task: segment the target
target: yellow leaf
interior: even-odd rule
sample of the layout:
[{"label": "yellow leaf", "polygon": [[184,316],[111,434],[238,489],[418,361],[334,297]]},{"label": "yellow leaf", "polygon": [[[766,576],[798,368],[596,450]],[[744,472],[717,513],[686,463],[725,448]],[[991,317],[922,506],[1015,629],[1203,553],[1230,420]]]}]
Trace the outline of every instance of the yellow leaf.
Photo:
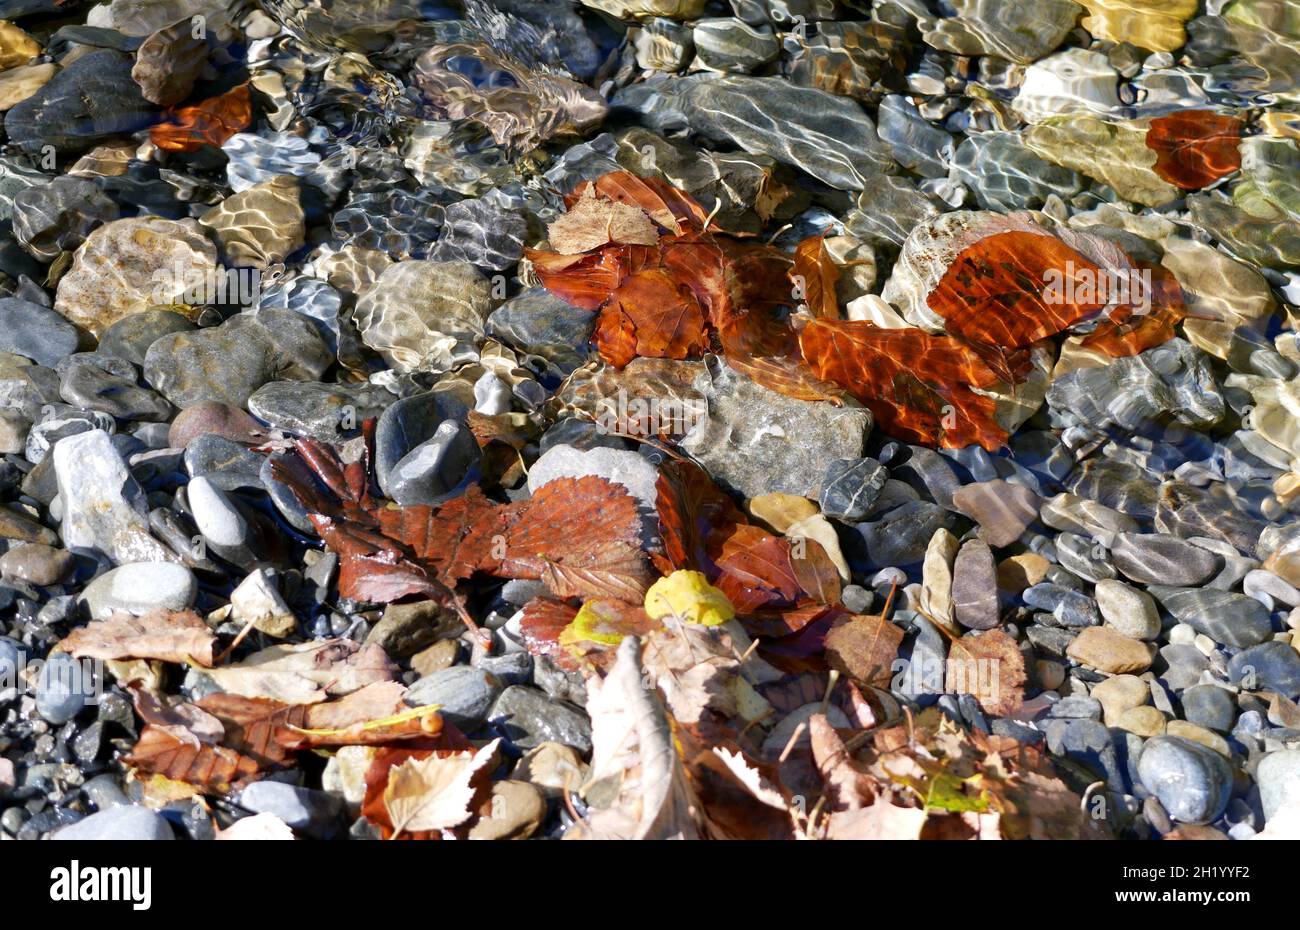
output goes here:
[{"label": "yellow leaf", "polygon": [[678,570],[654,583],[647,592],[645,600],[645,611],[652,619],[661,619],[672,616],[688,622],[709,626],[719,625],[735,617],[734,607],[723,593],[709,584],[701,572]]}]

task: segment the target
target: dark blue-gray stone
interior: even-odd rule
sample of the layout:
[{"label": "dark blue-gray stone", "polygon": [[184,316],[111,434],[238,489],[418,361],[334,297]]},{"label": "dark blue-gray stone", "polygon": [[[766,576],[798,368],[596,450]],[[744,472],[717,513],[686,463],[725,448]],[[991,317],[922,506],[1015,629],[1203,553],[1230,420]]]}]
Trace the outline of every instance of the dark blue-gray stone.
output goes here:
[{"label": "dark blue-gray stone", "polygon": [[1228,760],[1214,750],[1184,738],[1169,736],[1156,736],[1147,741],[1138,760],[1138,772],[1143,787],[1157,798],[1172,818],[1183,823],[1204,824],[1216,820],[1226,807],[1231,795],[1233,780],[1233,770]]},{"label": "dark blue-gray stone", "polygon": [[1291,644],[1278,641],[1269,641],[1244,650],[1231,658],[1228,666],[1229,680],[1247,690],[1266,690],[1278,692],[1294,700],[1300,697],[1300,655]]},{"label": "dark blue-gray stone", "polygon": [[493,703],[502,692],[502,684],[494,675],[483,669],[460,665],[441,669],[421,678],[410,687],[404,697],[404,702],[413,707],[437,705],[441,714],[457,727],[467,732],[473,732],[484,722]]},{"label": "dark blue-gray stone", "polygon": [[266,457],[253,451],[249,447],[215,434],[204,434],[190,441],[184,453],[184,465],[190,477],[205,477],[224,490],[231,491],[242,488],[263,489],[260,473]]},{"label": "dark blue-gray stone", "polygon": [[38,91],[9,110],[4,121],[9,140],[30,153],[38,156],[47,144],[62,154],[87,150],[103,139],[136,132],[159,120],[159,111],[146,101],[131,75],[134,59],[130,54],[104,49],[83,55],[64,68]]},{"label": "dark blue-gray stone", "polygon": [[1181,698],[1184,718],[1188,721],[1218,732],[1226,734],[1232,731],[1238,712],[1237,702],[1233,694],[1225,689],[1211,684],[1193,686],[1182,693]]},{"label": "dark blue-gray stone", "polygon": [[1243,594],[1214,588],[1183,588],[1151,583],[1146,590],[1173,616],[1219,643],[1240,648],[1250,647],[1264,642],[1272,636],[1272,624],[1268,610],[1258,601]]},{"label": "dark blue-gray stone", "polygon": [[836,459],[828,468],[819,501],[821,511],[825,516],[848,522],[860,520],[867,516],[889,477],[889,471],[874,458]]},{"label": "dark blue-gray stone", "polygon": [[562,702],[550,700],[543,692],[526,686],[514,685],[502,692],[489,711],[488,720],[492,728],[515,747],[525,751],[547,741],[558,742],[572,747],[584,755],[591,751],[591,724],[587,715]]},{"label": "dark blue-gray stone", "polygon": [[874,521],[861,523],[856,526],[857,538],[850,537],[851,554],[859,558],[868,570],[893,566],[902,567],[922,562],[930,539],[938,528],[952,529],[955,519],[951,512],[937,504],[919,500],[905,503]]},{"label": "dark blue-gray stone", "polygon": [[431,438],[441,423],[448,419],[464,420],[475,404],[472,385],[462,381],[454,381],[436,386],[432,390],[400,399],[390,405],[380,417],[376,428],[375,451],[375,466],[377,478],[382,487],[386,483],[389,472],[398,462],[419,445]]},{"label": "dark blue-gray stone", "polygon": [[468,483],[476,478],[481,455],[478,443],[467,426],[457,420],[447,419],[441,424],[430,439],[415,448],[390,469],[381,489],[399,505],[436,505],[456,496]]},{"label": "dark blue-gray stone", "polygon": [[27,357],[42,365],[53,367],[63,358],[76,352],[80,339],[77,329],[60,314],[51,308],[14,297],[0,298],[0,350]]}]

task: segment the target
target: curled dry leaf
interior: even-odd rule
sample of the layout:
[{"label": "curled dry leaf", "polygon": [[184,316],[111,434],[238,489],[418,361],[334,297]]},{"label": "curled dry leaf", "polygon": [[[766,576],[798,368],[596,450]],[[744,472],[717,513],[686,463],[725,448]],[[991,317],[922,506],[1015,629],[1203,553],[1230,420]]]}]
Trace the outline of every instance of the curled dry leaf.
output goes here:
[{"label": "curled dry leaf", "polygon": [[457,826],[469,819],[476,788],[473,783],[477,775],[496,759],[500,740],[496,739],[474,752],[460,752],[444,756],[430,755],[424,758],[409,758],[389,770],[383,796],[383,803],[395,833],[439,831]]},{"label": "curled dry leaf", "polygon": [[153,659],[174,663],[187,663],[210,668],[214,663],[213,648],[216,639],[203,620],[192,611],[154,610],[140,616],[118,611],[104,620],[93,621],[69,634],[59,645],[62,650],[77,658],[87,657],[104,660],[129,659]]},{"label": "curled dry leaf", "polygon": [[276,645],[251,655],[239,663],[207,670],[207,674],[226,692],[248,698],[265,698],[291,704],[306,704],[324,701],[328,697],[348,694],[374,682],[395,681],[399,676],[399,670],[379,645],[364,645],[348,640],[336,639],[290,645]]},{"label": "curled dry leaf", "polygon": [[828,819],[827,838],[834,840],[918,840],[929,816],[926,811],[919,808],[902,807],[882,799],[868,806],[846,811],[832,813]]},{"label": "curled dry leaf", "polygon": [[596,785],[610,786],[615,794],[609,804],[593,808],[587,820],[569,829],[565,838],[602,839],[696,839],[702,837],[703,815],[674,744],[672,727],[656,692],[642,685],[641,643],[630,636],[618,648],[615,664],[601,683],[589,683],[588,711],[592,719],[593,752],[589,782],[583,793],[594,800]]},{"label": "curled dry leaf", "polygon": [[804,240],[797,245],[794,254],[794,263],[790,273],[791,280],[795,287],[795,295],[812,317],[838,318],[839,314],[836,287],[840,272],[826,248],[824,236],[814,236]]},{"label": "curled dry leaf", "polygon": [[374,683],[341,700],[320,704],[288,704],[279,701],[220,693],[210,695],[195,703],[164,704],[140,688],[133,691],[137,712],[146,724],[125,763],[139,770],[220,793],[244,779],[287,764],[296,750],[317,747],[385,744],[437,736],[443,725],[435,707],[405,708],[399,699],[404,689],[389,682]]}]

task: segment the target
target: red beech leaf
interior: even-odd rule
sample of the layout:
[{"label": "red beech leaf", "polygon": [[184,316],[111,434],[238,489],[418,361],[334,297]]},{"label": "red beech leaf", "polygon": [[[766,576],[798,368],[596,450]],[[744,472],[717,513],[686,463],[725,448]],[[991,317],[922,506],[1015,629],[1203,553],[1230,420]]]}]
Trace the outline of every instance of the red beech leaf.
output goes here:
[{"label": "red beech leaf", "polygon": [[866,321],[815,320],[809,323],[799,337],[803,353],[816,376],[844,387],[872,411],[883,431],[904,440],[958,449],[975,442],[991,452],[1004,445],[1008,434],[994,421],[995,401],[972,390],[998,387],[1000,379],[968,344],[947,336],[936,336],[917,329],[884,329]]},{"label": "red beech leaf", "polygon": [[639,603],[653,579],[649,561],[642,548],[642,519],[635,499],[623,487],[598,477],[590,476],[579,478],[560,478],[545,485],[536,492],[506,534],[501,572],[505,577],[540,579],[559,597],[612,598]]},{"label": "red beech leaf", "polygon": [[690,290],[680,286],[668,272],[660,268],[649,268],[628,276],[611,296],[601,312],[593,340],[604,359],[619,369],[638,356],[677,359],[696,356],[706,348],[703,312]]},{"label": "red beech leaf", "polygon": [[779,606],[793,604],[801,590],[791,563],[789,541],[751,524],[742,524],[731,528],[715,530],[710,536],[707,544],[711,558],[719,573],[713,584],[728,597],[738,613],[744,614],[765,606]]},{"label": "red beech leaf", "polygon": [[833,262],[825,245],[824,236],[814,236],[803,240],[795,249],[793,267],[790,272],[790,280],[802,294],[802,300],[809,314],[814,317],[838,318],[839,312],[836,290],[839,274],[838,266]]},{"label": "red beech leaf", "polygon": [[676,569],[699,570],[711,579],[716,577],[716,569],[708,552],[707,539],[714,530],[748,522],[731,499],[698,464],[688,461],[670,460],[661,466],[656,486],[657,494],[656,507],[664,551],[661,570],[665,575]]},{"label": "red beech leaf", "polygon": [[629,275],[644,268],[658,266],[659,252],[657,247],[634,245],[611,245],[587,255],[566,255],[528,248],[524,254],[532,262],[539,281],[552,293],[577,307],[589,310],[598,310]]},{"label": "red beech leaf", "polygon": [[[1095,264],[1053,236],[1021,231],[1010,231],[987,236],[960,252],[927,298],[928,307],[944,319],[946,333],[969,342],[1010,349],[1028,347],[1100,312],[1107,305],[1103,295],[1095,295],[1095,284],[1106,274]],[[1098,299],[1068,299],[1086,296],[1091,293]],[[1058,290],[1050,290],[1056,275]]]},{"label": "red beech leaf", "polygon": [[1241,165],[1240,145],[1243,121],[1237,117],[1217,114],[1209,110],[1183,110],[1152,119],[1145,140],[1147,146],[1158,154],[1153,170],[1159,177],[1184,190],[1198,190],[1239,169]]},{"label": "red beech leaf", "polygon": [[558,637],[577,615],[578,608],[564,602],[542,597],[535,597],[524,606],[520,630],[524,645],[531,654],[548,656],[557,666],[572,671],[579,669],[579,663],[558,644]]}]

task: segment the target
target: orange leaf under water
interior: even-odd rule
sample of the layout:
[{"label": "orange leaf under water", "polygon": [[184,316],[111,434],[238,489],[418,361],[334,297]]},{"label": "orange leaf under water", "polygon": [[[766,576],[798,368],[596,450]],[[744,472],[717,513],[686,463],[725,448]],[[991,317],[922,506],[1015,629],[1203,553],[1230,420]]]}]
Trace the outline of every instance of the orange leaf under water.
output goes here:
[{"label": "orange leaf under water", "polygon": [[1243,121],[1236,117],[1217,114],[1209,110],[1185,110],[1158,117],[1151,121],[1145,141],[1147,146],[1158,154],[1153,170],[1162,179],[1184,190],[1198,190],[1239,169],[1241,165],[1240,145]]},{"label": "orange leaf under water", "polygon": [[150,131],[151,141],[160,148],[168,151],[193,152],[205,145],[220,147],[231,137],[249,126],[252,120],[251,96],[248,84],[242,84],[225,93],[188,107],[182,107],[170,112],[171,122],[154,125]]},{"label": "orange leaf under water", "polygon": [[695,297],[662,268],[648,268],[626,277],[601,311],[593,339],[602,357],[617,368],[622,368],[636,356],[681,359],[696,356],[706,348],[703,313]]},{"label": "orange leaf under water", "polygon": [[867,321],[816,320],[807,324],[799,339],[805,357],[816,376],[844,387],[870,409],[884,432],[907,441],[959,449],[974,442],[991,452],[1004,445],[1008,434],[994,421],[995,400],[975,392],[972,388],[991,389],[1001,384],[998,376],[971,346],[949,336],[933,335],[918,329],[883,329]]},{"label": "orange leaf under water", "polygon": [[795,249],[793,266],[790,276],[798,291],[802,293],[802,299],[808,313],[814,317],[838,318],[839,313],[836,291],[839,271],[826,248],[824,235],[804,239]]},{"label": "orange leaf under water", "polygon": [[944,320],[946,333],[972,343],[1012,349],[1030,346],[1100,312],[1107,304],[1106,295],[1100,293],[1096,283],[1106,279],[1106,272],[1054,236],[1013,230],[985,237],[959,253],[927,298],[927,305]]}]

